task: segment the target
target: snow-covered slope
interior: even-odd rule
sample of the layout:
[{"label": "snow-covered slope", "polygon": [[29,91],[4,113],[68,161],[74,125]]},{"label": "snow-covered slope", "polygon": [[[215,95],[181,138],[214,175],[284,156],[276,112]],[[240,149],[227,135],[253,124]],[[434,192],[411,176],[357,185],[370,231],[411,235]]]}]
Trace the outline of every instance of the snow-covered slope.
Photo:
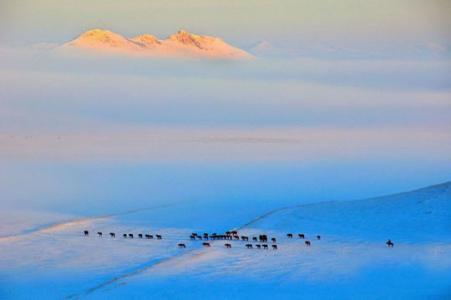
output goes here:
[{"label": "snow-covered slope", "polygon": [[154,36],[149,34],[145,34],[129,39],[121,35],[108,30],[98,29],[94,29],[85,32],[75,39],[66,43],[60,47],[60,50],[88,50],[92,52],[105,53],[112,53],[128,55],[163,57],[194,58],[227,59],[248,59],[253,57],[249,53],[228,44],[220,38],[190,33],[186,31],[179,31],[168,38],[164,40],[159,40]]},{"label": "snow-covered slope", "polygon": [[415,242],[451,240],[451,182],[404,193],[369,199],[350,201],[325,202],[305,205],[278,210],[262,219],[258,218],[245,226],[252,228],[278,230],[298,232],[322,232],[367,240],[383,240],[389,238],[398,240]]},{"label": "snow-covered slope", "polygon": [[[202,224],[211,224],[218,211],[199,210],[177,205],[150,208],[75,220],[62,221],[56,216],[57,223],[49,226],[32,225],[33,230],[11,230],[10,236],[0,239],[0,298],[26,298],[30,295],[37,299],[84,298],[148,298],[151,294],[153,299],[184,298],[227,299],[231,297],[287,298],[294,299],[302,295],[306,297],[344,299],[354,298],[377,299],[385,298],[414,299],[449,296],[449,280],[451,276],[451,228],[450,224],[451,202],[450,182],[406,193],[357,201],[328,202],[291,207],[271,211],[242,224],[228,224],[228,228],[238,228],[241,235],[253,236],[264,233],[277,239],[278,250],[265,250],[253,248],[247,249],[244,241],[231,241],[232,249],[224,248],[225,241],[209,241],[212,247],[202,247],[202,241],[192,241],[188,237],[191,232],[201,230],[192,226],[209,216],[210,221]],[[163,234],[163,240],[136,239],[136,233]],[[286,237],[287,232],[305,234],[313,245],[306,247],[303,239]],[[95,236],[97,231],[117,233],[116,238]],[[192,218],[187,226],[187,218],[175,218],[179,209]],[[236,206],[234,210],[220,209],[220,213],[234,215],[236,210],[245,210]],[[384,243],[390,237],[395,243],[395,247],[389,250]],[[135,233],[135,239],[122,239],[122,233]],[[172,219],[171,226],[163,227],[161,218]],[[92,234],[86,238],[81,232],[87,228]],[[187,248],[177,249],[177,243],[185,243]],[[207,225],[202,231],[211,232]],[[222,218],[228,222],[234,218]],[[315,239],[318,233],[322,239]]]}]

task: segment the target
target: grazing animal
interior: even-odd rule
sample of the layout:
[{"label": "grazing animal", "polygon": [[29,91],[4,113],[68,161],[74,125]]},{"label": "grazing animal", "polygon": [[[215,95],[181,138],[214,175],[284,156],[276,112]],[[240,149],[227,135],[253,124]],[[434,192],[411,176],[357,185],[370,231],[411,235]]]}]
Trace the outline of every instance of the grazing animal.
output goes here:
[{"label": "grazing animal", "polygon": [[210,243],[206,242],[205,243],[204,241],[203,246],[207,247],[211,247]]},{"label": "grazing animal", "polygon": [[268,245],[266,244],[264,244],[262,245],[263,249],[268,249]]},{"label": "grazing animal", "polygon": [[243,241],[247,241],[250,239],[246,236],[241,236],[241,238]]},{"label": "grazing animal", "polygon": [[162,236],[157,234],[156,237],[158,239],[162,239]]},{"label": "grazing animal", "polygon": [[123,238],[127,238],[127,234],[123,234]]},{"label": "grazing animal", "polygon": [[199,240],[202,240],[202,236],[197,236],[198,241]]},{"label": "grazing animal", "polygon": [[308,248],[311,244],[311,242],[307,240],[306,242],[305,240],[305,244]]},{"label": "grazing animal", "polygon": [[110,237],[115,238],[115,233],[112,233],[111,231],[110,236]]},{"label": "grazing animal", "polygon": [[183,243],[179,243],[178,246],[180,248],[186,248],[186,245]]},{"label": "grazing animal", "polygon": [[272,245],[273,250],[277,250],[278,249],[277,245]]},{"label": "grazing animal", "polygon": [[196,236],[195,235],[191,235],[190,238],[191,240],[195,240],[196,238]]},{"label": "grazing animal", "polygon": [[258,241],[257,237],[253,237],[252,240],[254,241]]},{"label": "grazing animal", "polygon": [[250,249],[253,248],[252,244],[246,244],[246,246],[245,244],[246,248]]},{"label": "grazing animal", "polygon": [[287,234],[287,238],[293,238],[293,234],[289,233]]},{"label": "grazing animal", "polygon": [[238,231],[234,230],[235,231],[231,231],[232,235],[237,235],[238,233]]},{"label": "grazing animal", "polygon": [[231,244],[227,243],[223,245],[227,248],[231,248],[233,246]]},{"label": "grazing animal", "polygon": [[393,248],[394,247],[394,243],[389,239],[386,243],[386,244],[389,248]]},{"label": "grazing animal", "polygon": [[256,246],[259,250],[261,247],[261,245],[260,244],[256,244]]},{"label": "grazing animal", "polygon": [[303,234],[298,234],[298,235],[300,239],[304,239],[305,237],[305,235]]},{"label": "grazing animal", "polygon": [[320,237],[322,236],[318,235],[316,236],[317,240],[320,240],[322,238]]},{"label": "grazing animal", "polygon": [[101,237],[102,237],[102,232],[97,232],[98,236]]},{"label": "grazing animal", "polygon": [[208,239],[209,238],[209,234],[208,233],[204,233],[203,235],[204,239]]},{"label": "grazing animal", "polygon": [[143,234],[138,234],[139,239],[140,238],[143,238]]},{"label": "grazing animal", "polygon": [[147,234],[145,234],[145,238],[148,239],[153,239],[153,235]]},{"label": "grazing animal", "polygon": [[84,233],[85,236],[88,236],[89,235],[89,231],[87,230],[85,230]]},{"label": "grazing animal", "polygon": [[271,241],[274,243],[276,243],[276,238],[271,238]]},{"label": "grazing animal", "polygon": [[132,234],[128,234],[129,237],[133,239],[134,237],[134,235]]},{"label": "grazing animal", "polygon": [[234,236],[235,240],[239,240],[241,238],[238,236]]},{"label": "grazing animal", "polygon": [[267,235],[259,235],[259,238],[260,242],[267,242]]}]

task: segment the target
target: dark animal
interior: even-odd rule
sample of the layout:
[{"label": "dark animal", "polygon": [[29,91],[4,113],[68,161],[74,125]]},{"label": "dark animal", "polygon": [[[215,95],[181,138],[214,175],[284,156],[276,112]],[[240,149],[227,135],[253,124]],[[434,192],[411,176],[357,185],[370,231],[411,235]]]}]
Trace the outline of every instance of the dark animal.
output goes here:
[{"label": "dark animal", "polygon": [[204,241],[203,246],[207,247],[211,247],[210,243],[206,242],[205,243]]},{"label": "dark animal", "polygon": [[231,244],[227,243],[223,245],[227,248],[231,248],[232,247]]},{"label": "dark animal", "polygon": [[267,242],[267,235],[259,235],[259,241],[262,242]]},{"label": "dark animal", "polygon": [[123,238],[127,238],[127,234],[123,234]]},{"label": "dark animal", "polygon": [[235,240],[239,240],[241,238],[238,236],[234,236]]},{"label": "dark animal", "polygon": [[153,239],[153,235],[147,234],[145,234],[145,238],[148,239]]},{"label": "dark animal", "polygon": [[98,236],[101,237],[102,237],[102,232],[97,232]]},{"label": "dark animal", "polygon": [[238,233],[238,231],[234,230],[235,231],[231,231],[231,232],[233,235],[237,235]]},{"label": "dark animal", "polygon": [[203,235],[204,239],[208,239],[209,238],[209,234],[208,233],[204,233]]},{"label": "dark animal", "polygon": [[260,244],[256,244],[256,246],[259,250],[261,247],[261,245]]},{"label": "dark animal", "polygon": [[310,246],[311,244],[311,242],[307,240],[306,242],[305,240],[305,244],[306,246]]},{"label": "dark animal", "polygon": [[162,239],[162,236],[157,234],[156,237],[158,239]]},{"label": "dark animal", "polygon": [[186,245],[183,243],[179,243],[178,246],[180,248],[186,248]]},{"label": "dark animal", "polygon": [[300,239],[304,239],[305,237],[305,235],[303,234],[298,234],[298,235]]},{"label": "dark animal", "polygon": [[273,250],[277,250],[278,249],[277,245],[272,245]]},{"label": "dark animal", "polygon": [[196,238],[196,236],[195,235],[191,235],[190,238],[191,240],[195,240]]},{"label": "dark animal", "polygon": [[115,233],[112,233],[111,231],[110,236],[110,237],[115,238]]},{"label": "dark animal", "polygon": [[322,238],[320,237],[322,236],[318,235],[316,236],[317,240],[320,240]]},{"label": "dark animal", "polygon": [[202,236],[197,236],[198,241],[199,240],[202,240]]},{"label": "dark animal", "polygon": [[129,237],[133,239],[134,237],[134,235],[132,234],[128,234]]},{"label": "dark animal", "polygon": [[89,235],[89,231],[87,230],[85,230],[84,233],[85,236],[88,236]]},{"label": "dark animal", "polygon": [[143,234],[138,234],[139,239],[140,238],[143,238]]},{"label": "dark animal", "polygon": [[293,238],[293,234],[289,233],[287,234],[287,238]]},{"label": "dark animal", "polygon": [[394,247],[394,243],[389,239],[386,243],[386,244],[389,248],[393,248]]},{"label": "dark animal", "polygon": [[276,238],[271,238],[271,241],[274,243],[276,243]]},{"label": "dark animal", "polygon": [[252,240],[254,241],[258,241],[257,237],[253,237]]},{"label": "dark animal", "polygon": [[246,246],[245,244],[246,248],[250,249],[253,248],[252,244],[246,244]]},{"label": "dark animal", "polygon": [[264,244],[262,245],[263,249],[268,249],[268,245],[266,244]]},{"label": "dark animal", "polygon": [[197,233],[194,232],[190,235],[194,236],[197,236]]},{"label": "dark animal", "polygon": [[250,239],[246,236],[241,236],[241,238],[243,241],[247,241]]}]

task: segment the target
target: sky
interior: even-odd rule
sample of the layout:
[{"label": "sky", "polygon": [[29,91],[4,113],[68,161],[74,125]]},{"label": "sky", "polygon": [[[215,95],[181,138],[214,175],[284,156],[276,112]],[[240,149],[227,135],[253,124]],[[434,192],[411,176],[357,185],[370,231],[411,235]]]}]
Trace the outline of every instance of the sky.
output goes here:
[{"label": "sky", "polygon": [[[13,207],[24,207],[84,213],[142,206],[157,202],[202,200],[274,207],[295,203],[362,198],[407,190],[450,180],[451,147],[450,34],[449,1],[97,1],[19,1],[0,3],[0,163],[0,188],[3,192],[2,204]],[[158,60],[124,57],[64,57],[41,43],[61,44],[92,28],[105,28],[129,36],[150,32],[162,38],[182,28],[197,33],[218,36],[250,52],[254,44],[265,39],[279,51],[277,57],[265,56],[246,62]]]}]

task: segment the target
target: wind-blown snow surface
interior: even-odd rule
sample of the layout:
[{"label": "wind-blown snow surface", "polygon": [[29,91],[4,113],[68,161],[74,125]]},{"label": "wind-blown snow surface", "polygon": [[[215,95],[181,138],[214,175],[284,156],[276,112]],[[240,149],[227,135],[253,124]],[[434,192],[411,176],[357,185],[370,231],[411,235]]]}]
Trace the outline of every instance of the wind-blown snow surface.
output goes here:
[{"label": "wind-blown snow surface", "polygon": [[[319,203],[283,208],[263,213],[249,212],[245,213],[228,209],[208,210],[199,205],[175,204],[95,217],[46,216],[45,226],[38,214],[27,214],[27,227],[8,227],[8,235],[3,231],[0,240],[0,298],[42,298],[51,299],[72,298],[202,298],[247,298],[251,297],[270,298],[389,298],[412,299],[432,298],[445,299],[451,297],[451,182],[401,194],[363,200]],[[278,250],[245,249],[245,242],[233,241],[231,250],[223,248],[224,241],[212,241],[209,248],[202,247],[201,242],[187,239],[192,231],[224,230],[238,227],[241,234],[250,236],[265,232],[277,238]],[[163,240],[136,239],[136,233],[162,233]],[[286,238],[287,232],[304,234],[313,244],[307,248],[300,238]],[[95,236],[96,231],[116,232],[117,238]],[[395,243],[394,249],[388,249],[384,243],[390,237]],[[135,239],[123,239],[121,233],[135,233]],[[88,228],[92,234],[88,237],[83,237],[81,231]],[[186,243],[187,249],[176,249],[178,242]],[[172,217],[180,214],[181,209],[186,217]],[[321,235],[321,240],[314,239],[317,234]],[[11,216],[22,218],[17,212]]]}]

